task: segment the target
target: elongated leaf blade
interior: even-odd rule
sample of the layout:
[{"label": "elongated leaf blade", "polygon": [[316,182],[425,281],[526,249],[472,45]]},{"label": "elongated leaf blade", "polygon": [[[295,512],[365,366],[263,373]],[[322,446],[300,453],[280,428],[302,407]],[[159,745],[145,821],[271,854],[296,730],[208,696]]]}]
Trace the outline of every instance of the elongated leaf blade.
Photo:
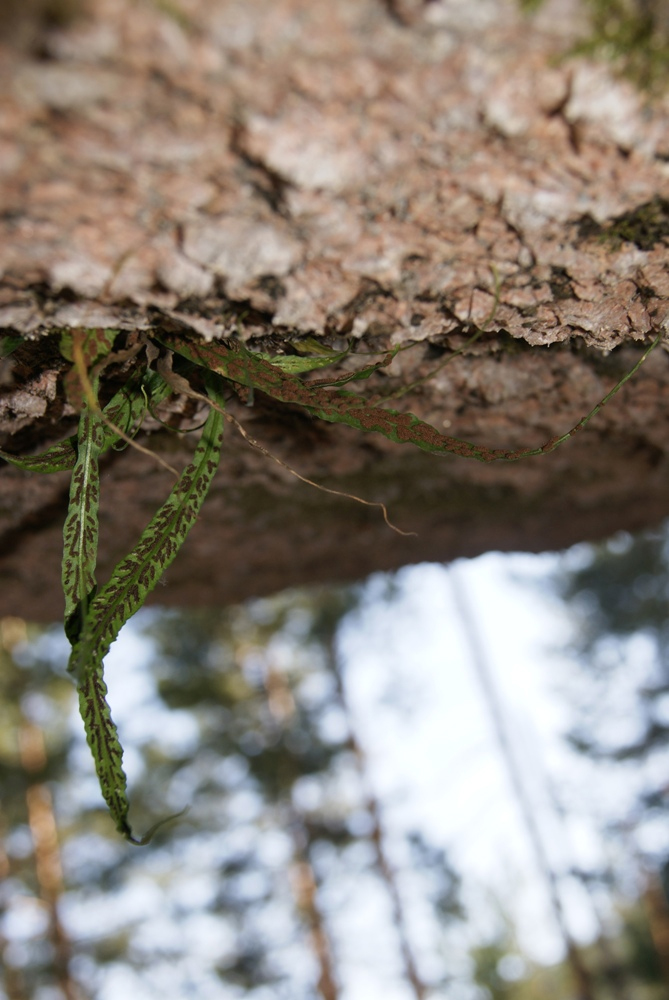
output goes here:
[{"label": "elongated leaf blade", "polygon": [[234,382],[260,391],[277,400],[301,406],[314,415],[329,422],[342,423],[367,432],[376,432],[397,443],[409,443],[434,454],[451,454],[487,462],[502,460],[513,461],[550,452],[584,427],[636,372],[662,339],[662,334],[658,335],[634,366],[578,424],[562,435],[557,435],[539,447],[515,450],[493,449],[445,435],[410,412],[401,412],[376,405],[359,395],[337,388],[329,391],[321,385],[305,382],[245,350],[231,348],[222,344],[191,341],[177,335],[160,333],[160,339],[165,346],[211,371],[215,371]]},{"label": "elongated leaf blade", "polygon": [[86,397],[90,406],[93,402],[89,377],[90,371],[97,361],[107,356],[111,351],[119,331],[106,329],[74,329],[61,334],[61,353],[68,359],[73,361],[73,367],[64,375],[63,384],[67,399],[77,412],[81,410]]},{"label": "elongated leaf blade", "polygon": [[275,399],[300,406],[326,421],[345,424],[367,432],[374,431],[397,443],[410,443],[426,451],[439,454],[450,453],[487,462],[502,458],[515,458],[542,451],[517,453],[499,449],[490,449],[441,434],[437,429],[410,413],[404,413],[374,405],[359,395],[336,388],[329,390],[323,386],[313,385],[283,371],[266,361],[245,351],[236,350],[221,344],[189,341],[177,336],[160,334],[160,340],[166,346],[190,360],[235,382],[263,392]]},{"label": "elongated leaf blade", "polygon": [[80,712],[84,725],[88,743],[92,752],[98,777],[105,801],[114,820],[119,833],[129,838],[133,835],[127,819],[128,807],[126,791],[126,776],[122,766],[123,753],[116,726],[112,719],[107,699],[107,688],[100,663],[100,668],[86,671],[78,686]]},{"label": "elongated leaf blade", "polygon": [[218,466],[223,432],[223,417],[219,412],[211,410],[192,462],[184,470],[166,501],[148,525],[132,552],[117,565],[109,581],[100,591],[90,610],[96,617],[93,640],[97,649],[101,641],[104,645],[104,655],[125,622],[137,611],[175,557],[197,518]]},{"label": "elongated leaf blade", "polygon": [[64,541],[62,571],[62,583],[65,600],[65,617],[68,622],[76,610],[81,616],[81,625],[85,617],[88,598],[95,586],[95,570],[97,559],[99,491],[99,457],[104,441],[103,425],[99,414],[84,405],[79,424],[77,460],[72,473],[68,510],[63,533]]},{"label": "elongated leaf blade", "polygon": [[135,373],[128,381],[112,398],[103,410],[104,415],[109,423],[105,423],[103,452],[116,445],[121,439],[114,428],[120,428],[126,435],[134,436],[149,408],[156,406],[173,391],[156,372],[147,371]]},{"label": "elongated leaf blade", "polygon": [[126,776],[122,767],[122,749],[106,700],[106,688],[103,675],[103,659],[124,624],[142,605],[162,574],[172,562],[197,518],[218,466],[223,433],[223,415],[213,409],[207,420],[192,462],[187,466],[165,503],[150,522],[132,552],[118,564],[108,582],[89,605],[85,627],[74,644],[68,669],[75,674],[80,695],[80,704],[88,742],[93,754],[102,793],[119,832],[133,841],[129,824]]},{"label": "elongated leaf blade", "polygon": [[[132,436],[140,425],[148,407],[155,406],[168,396],[172,390],[157,373],[147,372],[133,377],[116,393],[102,411],[106,418],[126,433]],[[51,446],[43,452],[35,455],[15,455],[0,449],[0,458],[25,471],[44,474],[70,470],[74,468],[77,460],[77,437],[74,435]],[[103,454],[122,440],[113,428],[104,424],[104,438],[100,454]]]},{"label": "elongated leaf blade", "polygon": [[64,358],[71,361],[75,361],[75,344],[80,345],[83,363],[89,370],[97,360],[107,355],[111,350],[119,331],[111,329],[91,329],[75,328],[62,331],[60,339],[60,350]]},{"label": "elongated leaf blade", "polygon": [[349,352],[348,347],[346,350],[321,357],[290,355],[272,355],[261,353],[256,355],[287,373],[294,374],[304,373],[327,367],[344,358]]},{"label": "elongated leaf blade", "polygon": [[37,455],[19,456],[0,450],[0,458],[13,465],[25,471],[44,474],[70,470],[75,466],[77,454],[77,436],[72,436],[53,445],[45,451]]}]

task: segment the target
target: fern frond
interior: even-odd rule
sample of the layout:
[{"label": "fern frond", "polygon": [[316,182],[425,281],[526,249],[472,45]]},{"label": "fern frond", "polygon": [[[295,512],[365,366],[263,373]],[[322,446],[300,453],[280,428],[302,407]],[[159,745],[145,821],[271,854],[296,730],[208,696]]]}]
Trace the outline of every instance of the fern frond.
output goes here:
[{"label": "fern frond", "polygon": [[74,642],[68,669],[75,675],[79,691],[81,712],[104,798],[120,833],[135,843],[127,818],[129,806],[126,789],[126,777],[122,767],[122,748],[106,700],[107,689],[104,681],[103,660],[123,626],[142,605],[176,555],[196,520],[217,469],[223,434],[224,417],[219,411],[211,410],[192,462],[185,468],[166,501],[150,522],[132,552],[117,565],[110,579],[88,606],[84,626]]}]

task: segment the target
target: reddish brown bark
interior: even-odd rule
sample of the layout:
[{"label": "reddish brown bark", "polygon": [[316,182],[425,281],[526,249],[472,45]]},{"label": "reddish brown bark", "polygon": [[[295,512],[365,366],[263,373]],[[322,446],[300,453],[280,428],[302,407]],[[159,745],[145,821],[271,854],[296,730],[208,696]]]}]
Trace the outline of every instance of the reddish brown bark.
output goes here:
[{"label": "reddish brown bark", "polygon": [[[395,390],[425,375],[468,337],[468,322],[489,322],[485,337],[399,403],[450,434],[493,447],[537,445],[576,423],[639,355],[639,344],[668,324],[669,103],[646,100],[602,65],[574,59],[555,61],[580,28],[578,9],[567,0],[549,0],[536,20],[524,21],[511,1],[384,3],[379,0],[180,1],[169,3],[91,0],[89,13],[68,27],[40,35],[38,52],[5,46],[0,61],[0,273],[0,326],[36,339],[56,328],[81,325],[149,329],[177,319],[214,338],[236,332],[241,310],[243,335],[275,348],[306,334],[368,350],[417,341],[367,387],[372,392]],[[662,348],[587,430],[555,453],[510,466],[432,457],[258,401],[238,411],[253,434],[309,478],[388,504],[392,520],[419,534],[411,540],[391,534],[376,511],[309,490],[239,441],[230,443],[211,500],[158,597],[179,603],[218,603],[288,584],[348,579],[407,561],[444,559],[494,548],[549,549],[618,529],[652,524],[668,514],[669,373]],[[39,479],[5,466],[0,472],[0,611],[50,618],[61,613],[57,563],[68,476]],[[32,364],[4,373],[0,394],[0,443],[13,450],[35,447],[71,428],[53,352],[38,342]],[[136,453],[111,456],[103,480],[101,578],[132,543],[169,489],[170,476]],[[631,212],[626,238],[611,238],[611,225]],[[174,451],[174,439],[153,434],[151,448]],[[633,212],[646,203],[645,224]]]}]

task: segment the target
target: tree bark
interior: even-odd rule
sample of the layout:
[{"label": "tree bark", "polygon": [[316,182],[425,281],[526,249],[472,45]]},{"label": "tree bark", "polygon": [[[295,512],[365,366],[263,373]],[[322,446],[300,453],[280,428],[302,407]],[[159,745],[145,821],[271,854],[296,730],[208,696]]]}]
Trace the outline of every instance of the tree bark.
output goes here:
[{"label": "tree bark", "polygon": [[[643,97],[601,64],[562,55],[584,28],[579,6],[566,0],[550,0],[528,20],[510,0],[385,3],[381,0],[171,1],[92,0],[79,21],[41,34],[37,52],[5,45],[0,52],[0,275],[0,327],[30,341],[0,373],[0,447],[22,453],[71,432],[77,421],[64,396],[54,333],[62,328],[189,329],[209,338],[240,336],[252,346],[279,353],[308,335],[353,352],[341,363],[347,369],[370,362],[358,353],[414,344],[357,391],[387,396],[422,381],[395,403],[454,436],[497,448],[537,446],[576,424],[638,358],[642,348],[669,323],[669,101]],[[408,562],[471,555],[493,548],[540,550],[655,524],[669,513],[669,374],[665,351],[661,347],[590,425],[552,454],[508,464],[432,456],[347,428],[325,424],[262,398],[235,411],[251,433],[286,463],[326,486],[387,504],[392,521],[418,537],[394,535],[377,510],[315,491],[230,434],[211,499],[156,597],[163,603],[217,604],[295,584],[349,580]],[[69,476],[39,478],[5,465],[0,470],[0,612],[47,620],[60,616],[59,552]],[[144,455],[126,451],[107,458],[102,484],[100,579],[132,545],[171,487],[170,476]],[[143,443],[163,456],[193,449],[152,422]],[[479,327],[486,330],[474,344],[439,368]]]}]

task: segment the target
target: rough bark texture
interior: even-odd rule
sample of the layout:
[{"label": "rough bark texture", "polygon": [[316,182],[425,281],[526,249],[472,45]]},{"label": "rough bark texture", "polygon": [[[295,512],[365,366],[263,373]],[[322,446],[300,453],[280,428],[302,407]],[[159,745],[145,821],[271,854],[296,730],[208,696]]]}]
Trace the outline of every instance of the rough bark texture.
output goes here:
[{"label": "rough bark texture", "polygon": [[[534,20],[524,20],[513,3],[491,0],[383,3],[379,0],[181,0],[160,3],[96,0],[82,19],[41,37],[39,55],[6,45],[0,53],[0,326],[31,338],[0,384],[0,446],[27,451],[71,431],[74,419],[62,393],[62,367],[49,334],[60,327],[97,326],[148,330],[174,323],[213,338],[235,334],[275,352],[306,334],[363,351],[416,342],[360,391],[386,394],[425,376],[488,319],[481,340],[397,403],[453,435],[499,448],[537,445],[574,425],[640,355],[640,344],[669,323],[669,101],[647,101],[600,64],[572,59],[557,61],[582,27],[577,4],[552,0]],[[259,401],[237,411],[252,434],[302,473],[326,485],[387,502],[392,520],[419,536],[405,539],[390,532],[377,511],[309,489],[240,441],[230,441],[211,499],[157,598],[166,603],[217,604],[291,584],[346,579],[412,561],[470,555],[492,548],[540,550],[655,523],[669,513],[669,369],[662,348],[589,427],[553,454],[508,465],[437,458]],[[68,476],[33,477],[5,465],[0,471],[0,611],[46,619],[60,615],[59,550]],[[101,578],[131,545],[170,488],[170,476],[141,454],[126,452],[108,459],[103,479]],[[147,441],[159,453],[192,447],[158,430]],[[344,368],[368,362],[351,354]]]}]

